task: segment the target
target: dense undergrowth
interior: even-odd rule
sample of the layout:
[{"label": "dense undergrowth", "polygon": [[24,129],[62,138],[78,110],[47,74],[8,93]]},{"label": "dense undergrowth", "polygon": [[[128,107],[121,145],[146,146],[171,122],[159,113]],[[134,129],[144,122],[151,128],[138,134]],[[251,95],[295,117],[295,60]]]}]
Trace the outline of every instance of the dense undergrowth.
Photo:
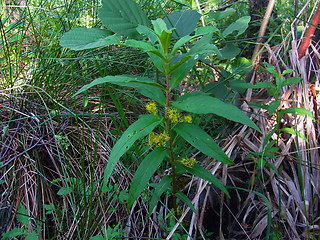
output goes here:
[{"label": "dense undergrowth", "polygon": [[[166,33],[167,40],[161,43],[135,32],[130,41],[123,37],[115,43],[102,44],[92,41],[81,45],[81,40],[93,37],[89,33],[85,38],[78,34],[68,42],[65,33],[75,28],[108,28],[107,38],[118,31],[103,21],[99,12],[101,5],[119,1],[68,1],[16,0],[2,9],[0,27],[1,32],[0,127],[1,131],[0,152],[0,231],[3,239],[267,239],[319,239],[319,196],[318,113],[316,96],[312,95],[309,89],[318,90],[317,71],[314,78],[309,80],[304,63],[313,63],[312,54],[298,61],[296,53],[303,27],[309,21],[301,21],[307,16],[312,16],[313,7],[320,3],[315,1],[297,9],[307,9],[295,17],[293,5],[288,1],[277,1],[264,41],[259,67],[255,68],[251,83],[245,81],[246,76],[252,68],[250,58],[258,35],[249,31],[261,22],[249,22],[247,1],[183,1],[141,0],[137,2],[148,19],[147,27],[156,33]],[[179,21],[167,16],[186,11],[194,17],[195,27],[183,37],[190,38],[179,46],[181,66],[188,64],[189,69],[183,70],[168,60],[173,47],[182,37],[178,36],[180,32],[170,31],[168,20]],[[148,117],[149,121],[159,121],[157,131],[139,137],[139,141],[121,145],[121,136],[131,136],[127,129],[140,123],[142,114]],[[172,68],[173,76],[152,55],[149,48],[137,41],[151,44],[161,54],[166,53],[164,45],[168,42],[168,55],[161,59]],[[195,96],[201,92],[204,106],[183,105],[189,95]],[[141,90],[139,79],[152,79],[152,91]],[[171,90],[165,92],[166,84],[163,79],[176,80]],[[160,154],[164,160],[154,167],[143,160],[155,161]],[[192,27],[193,21],[188,25],[174,24],[176,31]],[[155,87],[167,94],[163,105]],[[84,86],[100,79],[100,85],[82,90]],[[118,75],[125,75],[126,82],[119,83]],[[170,157],[165,157],[166,150],[175,153]],[[163,18],[167,25],[153,21]],[[148,167],[144,175],[139,166]],[[113,150],[123,153],[116,158]],[[255,12],[258,17],[263,18],[263,12]],[[203,148],[205,144],[213,153]],[[295,20],[298,26],[295,36]],[[141,131],[145,131],[146,126],[142,125]]]}]

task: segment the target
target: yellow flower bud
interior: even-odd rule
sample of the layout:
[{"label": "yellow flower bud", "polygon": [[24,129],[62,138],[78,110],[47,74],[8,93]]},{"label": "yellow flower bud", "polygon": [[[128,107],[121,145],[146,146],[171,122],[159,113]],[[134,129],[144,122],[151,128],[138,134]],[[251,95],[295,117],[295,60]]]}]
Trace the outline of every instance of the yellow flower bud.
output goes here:
[{"label": "yellow flower bud", "polygon": [[194,158],[189,158],[191,159],[187,158],[183,158],[181,161],[181,163],[185,166],[189,168],[193,168],[194,164],[196,163],[196,159]]},{"label": "yellow flower bud", "polygon": [[167,109],[167,116],[171,121],[171,122],[175,123],[179,123],[181,119],[181,115],[176,108],[171,107]]},{"label": "yellow flower bud", "polygon": [[146,104],[146,110],[150,113],[155,115],[159,114],[158,113],[157,107],[155,102],[148,102],[150,103]]}]

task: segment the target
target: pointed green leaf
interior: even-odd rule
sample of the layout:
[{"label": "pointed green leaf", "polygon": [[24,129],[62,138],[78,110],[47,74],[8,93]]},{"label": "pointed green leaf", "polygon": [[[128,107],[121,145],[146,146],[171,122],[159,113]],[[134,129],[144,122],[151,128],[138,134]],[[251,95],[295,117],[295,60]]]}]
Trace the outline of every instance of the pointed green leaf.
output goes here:
[{"label": "pointed green leaf", "polygon": [[127,209],[129,209],[148,183],[150,179],[158,168],[165,157],[167,153],[167,149],[160,147],[154,150],[146,156],[139,166],[135,174],[134,175],[130,188],[129,192],[130,196],[128,200]]},{"label": "pointed green leaf", "polygon": [[176,69],[175,70],[172,75],[170,82],[170,89],[172,89],[179,85],[179,84],[185,77],[190,71],[191,68],[195,65],[198,60],[198,56],[194,56],[191,58]]},{"label": "pointed green leaf", "polygon": [[124,43],[124,47],[125,46],[136,48],[141,50],[145,52],[149,52],[154,54],[163,59],[164,59],[164,57],[162,53],[150,44],[146,42],[142,41],[135,40],[131,39],[129,39]]},{"label": "pointed green leaf", "polygon": [[267,81],[262,82],[258,82],[255,84],[243,82],[240,82],[234,81],[232,84],[233,87],[241,88],[243,89],[247,89],[251,88],[254,89],[258,89],[267,88],[274,89],[275,87],[271,82]]},{"label": "pointed green leaf", "polygon": [[158,36],[160,40],[161,33],[162,34],[164,32],[170,33],[172,32],[171,28],[168,28],[163,19],[159,18],[155,20],[153,20],[151,21],[154,29],[154,31]]},{"label": "pointed green leaf", "polygon": [[275,100],[277,101],[273,101],[268,105],[264,105],[264,107],[263,108],[268,110],[270,116],[277,110],[281,103],[281,100]]},{"label": "pointed green leaf", "polygon": [[175,195],[182,201],[195,213],[196,213],[196,210],[189,198],[183,193],[181,192],[177,192]]},{"label": "pointed green leaf", "polygon": [[106,46],[112,44],[119,44],[120,42],[120,38],[109,31],[105,29],[91,28],[92,29],[84,28],[74,28],[64,34],[60,40],[60,45],[63,47],[68,48],[72,50],[80,50],[89,49]]},{"label": "pointed green leaf", "polygon": [[169,55],[168,54],[171,41],[171,39],[172,31],[169,32],[169,33],[165,31],[164,30],[161,34],[160,38],[162,51],[163,51],[165,56]]},{"label": "pointed green leaf", "polygon": [[217,57],[221,60],[231,59],[235,57],[240,53],[240,49],[235,45],[231,43],[228,43],[227,45],[220,50],[221,56],[219,56]]},{"label": "pointed green leaf", "polygon": [[171,52],[171,59],[174,56],[178,49],[186,43],[190,41],[193,37],[188,35],[186,36],[185,36],[179,39],[174,45]]},{"label": "pointed green leaf", "polygon": [[308,143],[308,139],[300,132],[295,130],[296,129],[288,128],[281,128],[280,131],[283,132],[289,133],[289,134],[300,137],[302,139]]},{"label": "pointed green leaf", "polygon": [[191,57],[192,56],[184,56],[186,57],[182,58],[183,59],[177,62],[172,66],[169,68],[169,70],[168,74],[171,74],[173,72],[183,64],[188,61]]},{"label": "pointed green leaf", "polygon": [[211,34],[215,32],[217,32],[220,30],[215,26],[206,26],[204,27],[199,27],[195,29],[195,35],[198,36],[209,34]]},{"label": "pointed green leaf", "polygon": [[229,25],[222,33],[223,37],[225,37],[234,32],[234,31],[238,31],[238,32],[237,36],[241,35],[248,27],[249,22],[250,22],[251,17],[249,16],[246,16],[242,17],[235,22]]},{"label": "pointed green leaf", "polygon": [[194,147],[199,150],[203,153],[210,157],[215,159],[223,163],[233,165],[233,163],[229,158],[224,152],[205,131],[200,128],[200,127],[190,123],[180,123],[174,127],[174,131],[188,142]]},{"label": "pointed green leaf", "polygon": [[302,81],[302,78],[294,76],[295,77],[291,77],[283,81],[282,86],[282,87],[293,84],[296,84]]},{"label": "pointed green leaf", "polygon": [[177,38],[181,38],[187,35],[189,35],[194,31],[201,16],[196,10],[184,10],[186,11],[178,12],[173,12],[168,15],[164,20],[168,28],[175,28],[175,30],[173,33],[173,37]]},{"label": "pointed green leaf", "polygon": [[211,183],[222,191],[230,198],[230,196],[227,190],[223,184],[210,172],[206,169],[201,166],[202,165],[196,164],[191,168],[186,167],[179,162],[174,163],[181,168],[182,168],[188,173],[194,175]]},{"label": "pointed green leaf", "polygon": [[222,21],[220,20],[224,19],[232,14],[236,12],[236,10],[232,8],[228,8],[223,11],[211,11],[208,15],[217,21]]},{"label": "pointed green leaf", "polygon": [[261,131],[252,120],[239,109],[233,105],[227,104],[216,98],[210,96],[206,94],[199,92],[195,92],[189,93],[181,97],[176,101],[172,103],[173,106],[181,110],[194,113],[201,114],[207,114],[212,113],[225,118],[232,121],[241,123],[250,127],[260,132],[261,134]]},{"label": "pointed green leaf", "polygon": [[190,55],[194,56],[199,55],[210,53],[213,53],[219,55],[217,56],[221,56],[221,54],[219,50],[215,45],[211,43],[212,39],[212,34],[208,34],[204,36],[194,44],[194,46],[190,49],[189,54]]},{"label": "pointed green leaf", "polygon": [[159,183],[154,184],[150,184],[150,185],[155,187],[149,207],[149,218],[153,210],[160,198],[163,193],[171,188],[171,186],[172,178],[169,176],[167,175],[163,177]]},{"label": "pointed green leaf", "polygon": [[35,230],[31,232],[31,233],[26,236],[25,240],[38,240],[39,239],[39,235]]},{"label": "pointed green leaf", "polygon": [[97,236],[90,237],[89,240],[106,240],[104,239],[106,238],[101,235],[95,235]]},{"label": "pointed green leaf", "polygon": [[148,53],[149,56],[151,60],[155,66],[160,72],[165,73],[165,64],[163,60],[163,59],[156,55],[152,53]]},{"label": "pointed green leaf", "polygon": [[185,0],[172,0],[175,2],[182,5],[187,7],[192,8],[192,6]]},{"label": "pointed green leaf", "polygon": [[314,116],[312,112],[304,108],[292,107],[291,108],[283,109],[279,111],[279,115],[278,116],[279,120],[282,119],[282,118],[285,113],[289,113],[298,115],[305,116],[305,115],[310,117],[310,118],[314,119]]},{"label": "pointed green leaf", "polygon": [[19,236],[24,235],[24,232],[22,228],[13,228],[13,229],[9,231],[2,234],[2,239],[5,240],[10,239],[14,239],[18,237]]},{"label": "pointed green leaf", "polygon": [[156,41],[160,42],[160,40],[156,33],[150,28],[146,26],[140,25],[136,28],[137,30],[140,34],[144,35],[149,38],[153,45]]},{"label": "pointed green leaf", "polygon": [[98,10],[98,15],[102,22],[104,26],[105,26],[112,31],[118,34],[134,38],[139,35],[136,28],[139,24],[142,25],[149,26],[149,21],[147,17],[138,4],[132,0],[102,0],[102,7]]},{"label": "pointed green leaf", "polygon": [[22,203],[20,203],[18,208],[17,215],[17,220],[23,223],[24,226],[27,227],[29,223],[29,217],[28,212],[25,207],[24,207]]},{"label": "pointed green leaf", "polygon": [[60,195],[65,195],[69,194],[73,192],[73,189],[70,187],[61,187],[57,194]]},{"label": "pointed green leaf", "polygon": [[88,90],[89,89],[94,86],[103,84],[108,83],[115,84],[121,86],[130,87],[135,88],[138,92],[147,97],[158,102],[159,103],[163,105],[165,105],[165,97],[162,91],[162,90],[166,91],[166,89],[162,86],[154,81],[148,78],[144,77],[132,76],[124,75],[121,75],[117,76],[109,76],[95,79],[95,80],[88,84],[84,86],[73,95],[73,97]]},{"label": "pointed green leaf", "polygon": [[116,143],[113,148],[109,157],[107,165],[105,170],[104,177],[103,190],[105,186],[106,186],[111,175],[122,155],[126,153],[135,142],[139,139],[143,138],[149,134],[156,126],[160,124],[162,120],[159,116],[153,115],[140,115],[139,119],[135,122],[127,129]]}]

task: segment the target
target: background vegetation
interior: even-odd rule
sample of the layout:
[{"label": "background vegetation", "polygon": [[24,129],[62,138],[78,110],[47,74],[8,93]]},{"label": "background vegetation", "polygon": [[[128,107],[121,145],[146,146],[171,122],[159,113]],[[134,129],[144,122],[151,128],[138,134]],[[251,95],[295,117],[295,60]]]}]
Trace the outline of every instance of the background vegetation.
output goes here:
[{"label": "background vegetation", "polygon": [[[164,18],[171,12],[194,8],[204,16],[204,23],[214,25],[222,32],[238,19],[251,14],[252,19],[247,30],[238,36],[236,32],[226,38],[215,36],[214,43],[220,50],[232,43],[237,49],[230,50],[230,56],[224,59],[211,55],[204,61],[198,62],[174,92],[177,96],[194,91],[203,91],[240,108],[256,123],[263,133],[211,114],[194,117],[194,121],[208,133],[235,164],[231,166],[224,165],[199,152],[187,145],[183,145],[187,156],[195,159],[221,181],[228,188],[230,199],[209,183],[186,173],[179,179],[181,191],[185,193],[192,202],[196,210],[196,215],[184,204],[180,204],[178,213],[172,214],[171,197],[165,194],[149,216],[149,206],[152,184],[146,187],[131,209],[127,210],[128,193],[133,176],[149,146],[145,143],[133,145],[131,151],[123,155],[102,194],[100,188],[111,150],[121,135],[145,111],[146,98],[134,90],[106,84],[89,90],[77,98],[71,96],[81,88],[98,77],[124,74],[144,76],[157,80],[161,75],[152,65],[146,53],[133,48],[115,45],[80,51],[74,51],[61,47],[59,42],[64,33],[75,27],[102,27],[97,11],[102,2],[94,0],[21,0],[9,1],[1,0],[0,42],[0,126],[1,132],[0,155],[0,231],[3,239],[221,239],[261,239],[269,237],[273,239],[319,239],[319,173],[317,92],[318,88],[316,48],[310,48],[310,52],[301,62],[297,58],[295,52],[305,28],[319,2],[310,0],[307,5],[299,1],[296,15],[293,0],[277,1],[265,35],[260,67],[255,69],[255,86],[244,82],[247,72],[251,69],[250,62],[257,38],[257,34],[264,12],[259,11],[249,12],[249,1],[222,1],[216,0],[186,1],[144,0],[136,1],[150,19]],[[163,163],[153,176],[152,182],[156,183],[172,169]],[[232,14],[219,18],[219,14],[228,12],[232,8]],[[200,19],[198,26],[204,24]]]}]

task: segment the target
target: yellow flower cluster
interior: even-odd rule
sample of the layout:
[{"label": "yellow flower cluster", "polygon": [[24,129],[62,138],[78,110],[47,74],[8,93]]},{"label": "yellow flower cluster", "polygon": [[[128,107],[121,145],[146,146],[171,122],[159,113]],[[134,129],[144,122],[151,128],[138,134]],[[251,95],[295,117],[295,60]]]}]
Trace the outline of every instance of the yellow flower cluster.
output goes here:
[{"label": "yellow flower cluster", "polygon": [[167,109],[167,117],[172,121],[170,122],[177,123],[183,122],[192,123],[192,117],[189,115],[182,117],[181,113],[179,113],[177,109],[172,107],[171,107]]},{"label": "yellow flower cluster", "polygon": [[150,133],[148,137],[148,145],[151,146],[157,146],[157,147],[161,146],[165,146],[167,142],[168,140],[169,142],[169,137],[165,132],[165,130],[163,133],[159,134],[157,134],[153,132]]},{"label": "yellow flower cluster", "polygon": [[196,159],[194,158],[189,158],[191,159],[187,158],[183,158],[181,161],[181,163],[185,166],[189,168],[192,168],[196,162]]},{"label": "yellow flower cluster", "polygon": [[159,114],[158,113],[157,107],[155,102],[148,102],[150,103],[146,104],[146,110],[150,113],[155,115]]},{"label": "yellow flower cluster", "polygon": [[182,120],[182,122],[192,123],[192,117],[189,115],[188,115],[184,116],[184,118]]}]

